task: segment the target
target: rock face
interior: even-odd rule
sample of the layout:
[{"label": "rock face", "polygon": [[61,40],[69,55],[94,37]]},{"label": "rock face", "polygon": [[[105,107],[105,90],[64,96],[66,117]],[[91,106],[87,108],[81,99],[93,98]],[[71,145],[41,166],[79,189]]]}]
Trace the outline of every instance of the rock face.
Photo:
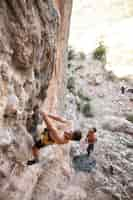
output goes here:
[{"label": "rock face", "polygon": [[0,25],[0,41],[1,45],[0,50],[0,54],[1,86],[2,84],[1,92],[1,96],[3,97],[7,96],[7,89],[9,85],[13,85],[18,96],[26,96],[25,98],[21,98],[23,104],[27,103],[32,104],[35,99],[42,102],[46,96],[46,91],[53,72],[57,80],[61,77],[61,73],[65,57],[64,56],[66,48],[68,36],[69,25],[69,21],[71,10],[71,1],[65,1],[60,4],[60,1],[51,2],[53,0],[45,1],[40,0],[35,2],[33,1],[26,1],[21,0],[17,1],[4,1],[0,3],[0,10],[1,8],[0,17],[1,20]]},{"label": "rock face", "polygon": [[37,100],[43,102],[46,96],[46,90],[52,75],[56,60],[58,28],[59,27],[58,20],[59,22],[59,17],[57,12],[53,5],[52,1],[36,1],[38,2],[26,1],[21,0],[19,1],[2,1],[0,4],[0,20],[1,18],[0,27],[0,41],[1,45],[0,50],[0,55],[1,85],[1,99],[6,97],[8,93],[8,88],[11,84],[14,89],[16,94],[21,102],[21,110],[26,108],[26,103],[28,107],[33,105],[33,101]]},{"label": "rock face", "polygon": [[48,89],[48,97],[45,102],[44,105],[49,110],[57,110],[58,106],[58,102],[60,102],[59,108],[60,107],[61,109],[61,102],[64,101],[62,93],[63,89],[62,91],[63,86],[65,83],[64,76],[65,78],[65,71],[67,64],[67,59],[66,52],[68,36],[69,33],[70,19],[72,7],[72,1],[74,0],[54,0],[55,6],[57,8],[59,16],[59,21],[60,25],[58,31],[57,46],[56,61],[54,70],[53,77],[50,83],[50,87]]},{"label": "rock face", "polygon": [[[0,87],[0,113],[1,111],[0,120],[0,187],[0,199],[2,200],[6,199],[15,200],[21,199],[25,200],[34,199],[33,194],[39,199],[38,192],[39,190],[36,185],[51,176],[47,175],[50,174],[53,179],[55,176],[63,178],[63,174],[61,170],[61,161],[59,166],[57,160],[61,159],[65,162],[64,154],[68,151],[61,148],[55,147],[56,157],[53,150],[51,153],[54,157],[53,162],[50,166],[51,172],[45,173],[48,169],[47,162],[34,167],[26,167],[25,164],[26,160],[29,159],[31,152],[31,146],[33,142],[31,137],[25,129],[25,124],[27,115],[32,109],[35,104],[38,103],[47,111],[57,112],[58,104],[60,100],[58,96],[63,91],[61,87],[64,85],[61,83],[63,79],[64,64],[66,60],[66,53],[69,29],[72,4],[72,0],[24,0],[7,0],[3,1],[0,1]],[[5,109],[11,92],[13,97],[11,100],[18,99],[17,106],[18,111],[17,115],[12,116],[8,119],[4,119]],[[42,196],[47,195],[48,191],[51,196],[49,183],[42,192]],[[60,180],[58,178],[53,185],[56,186]],[[40,176],[42,180],[38,180]]]}]

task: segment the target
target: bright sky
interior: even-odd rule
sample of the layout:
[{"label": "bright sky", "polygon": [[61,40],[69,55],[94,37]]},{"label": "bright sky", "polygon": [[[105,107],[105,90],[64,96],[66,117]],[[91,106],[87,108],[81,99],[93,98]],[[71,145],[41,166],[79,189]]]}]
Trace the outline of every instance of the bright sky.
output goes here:
[{"label": "bright sky", "polygon": [[97,44],[100,40],[104,41],[108,51],[107,56],[107,60],[108,64],[118,76],[122,76],[130,74],[133,74],[133,44],[132,40],[133,34],[133,0],[102,0],[102,2],[98,0],[74,0],[72,18],[71,24],[70,39],[70,45],[71,45],[78,50],[81,50],[87,53],[92,52],[96,48]]}]

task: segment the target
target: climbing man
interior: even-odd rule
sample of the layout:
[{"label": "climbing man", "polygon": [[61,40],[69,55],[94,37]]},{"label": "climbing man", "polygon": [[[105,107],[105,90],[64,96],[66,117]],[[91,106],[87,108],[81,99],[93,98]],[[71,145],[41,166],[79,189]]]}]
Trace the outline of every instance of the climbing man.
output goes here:
[{"label": "climbing man", "polygon": [[32,148],[32,152],[34,159],[27,162],[27,165],[31,165],[36,163],[40,160],[38,159],[39,155],[39,149],[46,146],[46,145],[59,144],[66,144],[71,140],[79,141],[81,139],[82,135],[80,130],[70,131],[65,131],[62,135],[60,134],[58,129],[54,126],[51,120],[52,119],[58,121],[62,123],[68,123],[68,121],[58,116],[55,116],[44,113],[41,113],[43,117],[43,119],[45,123],[47,128],[46,127],[42,133],[41,133],[40,137],[35,143]]},{"label": "climbing man", "polygon": [[90,153],[94,151],[94,144],[97,140],[96,135],[96,130],[97,132],[96,128],[91,128],[88,132],[86,139],[86,140],[88,144],[87,151],[89,157],[90,155]]}]

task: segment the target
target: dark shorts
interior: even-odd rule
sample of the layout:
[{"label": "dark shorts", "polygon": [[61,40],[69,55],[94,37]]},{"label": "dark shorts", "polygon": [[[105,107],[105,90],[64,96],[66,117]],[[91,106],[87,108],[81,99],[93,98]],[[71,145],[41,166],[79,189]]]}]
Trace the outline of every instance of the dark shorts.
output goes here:
[{"label": "dark shorts", "polygon": [[42,144],[41,140],[39,140],[35,142],[35,146],[39,149],[47,145],[43,144]]},{"label": "dark shorts", "polygon": [[94,144],[89,144],[87,148],[88,153],[89,152],[94,150]]}]

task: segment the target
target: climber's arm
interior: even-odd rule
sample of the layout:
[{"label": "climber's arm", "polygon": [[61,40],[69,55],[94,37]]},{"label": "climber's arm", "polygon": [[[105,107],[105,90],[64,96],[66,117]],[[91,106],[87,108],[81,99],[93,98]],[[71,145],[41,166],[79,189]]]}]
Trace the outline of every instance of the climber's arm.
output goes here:
[{"label": "climber's arm", "polygon": [[60,134],[57,129],[53,126],[53,124],[50,120],[48,116],[48,114],[47,116],[44,112],[43,114],[43,118],[47,126],[47,128],[51,131],[49,133],[52,139],[58,144],[63,144],[68,143],[68,140],[65,139],[64,134],[63,136],[61,135]]},{"label": "climber's arm", "polygon": [[48,114],[48,118],[49,117],[57,121],[64,123],[68,123],[69,122],[65,119],[59,116],[55,116],[55,115]]}]

